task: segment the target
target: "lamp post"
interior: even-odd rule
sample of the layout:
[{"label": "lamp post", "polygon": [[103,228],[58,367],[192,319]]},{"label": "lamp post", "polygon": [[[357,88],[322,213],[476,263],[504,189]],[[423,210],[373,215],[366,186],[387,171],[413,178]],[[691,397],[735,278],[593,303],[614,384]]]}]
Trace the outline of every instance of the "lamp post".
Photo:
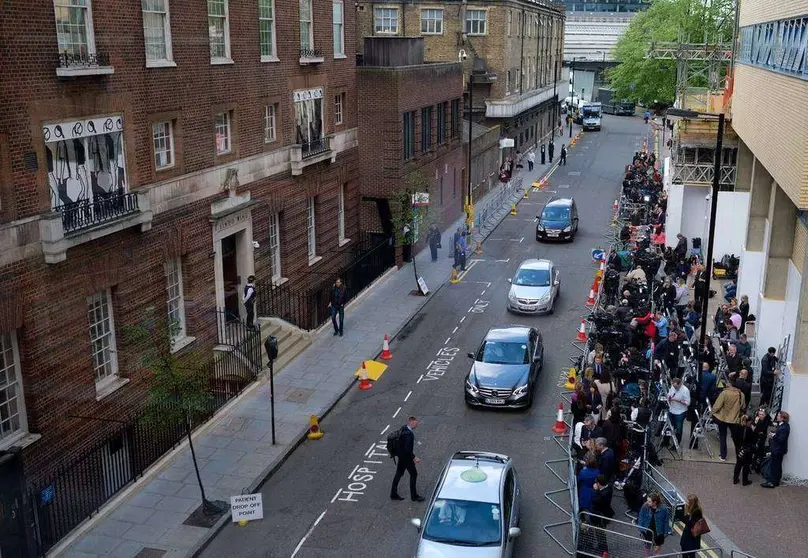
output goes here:
[{"label": "lamp post", "polygon": [[276,444],[275,414],[274,403],[274,361],[278,355],[278,342],[276,336],[270,336],[264,341],[265,348],[269,362],[268,363],[270,371],[270,395],[271,417],[271,423],[272,445]]},{"label": "lamp post", "polygon": [[668,108],[665,114],[666,119],[671,116],[691,118],[717,119],[718,124],[714,162],[714,174],[712,182],[709,234],[705,264],[705,293],[702,301],[701,316],[701,328],[699,346],[703,346],[706,339],[706,331],[708,315],[708,305],[713,262],[713,253],[716,219],[720,181],[725,114],[705,113],[689,110],[673,108]]},{"label": "lamp post", "polygon": [[470,72],[469,87],[469,120],[468,141],[467,164],[468,173],[466,214],[467,220],[467,228],[471,227],[473,217],[472,213],[473,209],[472,200],[472,141],[473,137],[472,130],[473,118],[472,120],[473,100],[473,92],[475,81],[473,66]]},{"label": "lamp post", "polygon": [[[573,57],[571,60],[571,81],[570,102],[570,106],[568,109],[568,117],[570,118],[569,133],[569,137],[572,138],[572,129],[573,125],[572,112],[572,105],[574,98],[574,81],[575,77],[574,68],[575,61],[578,59],[583,59],[583,57]],[[579,98],[580,103],[581,98]]]}]

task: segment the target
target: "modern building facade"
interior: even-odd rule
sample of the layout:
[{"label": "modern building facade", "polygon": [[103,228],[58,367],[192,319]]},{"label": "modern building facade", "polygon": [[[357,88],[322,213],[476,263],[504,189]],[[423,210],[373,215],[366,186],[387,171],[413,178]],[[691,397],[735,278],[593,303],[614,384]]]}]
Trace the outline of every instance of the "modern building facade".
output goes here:
[{"label": "modern building facade", "polygon": [[426,62],[460,62],[463,66],[467,106],[470,77],[473,73],[473,120],[488,127],[500,124],[503,137],[514,139],[516,149],[524,150],[542,140],[558,125],[558,99],[566,96],[567,83],[560,80],[565,12],[562,5],[544,0],[534,1],[521,0],[468,2],[452,1],[435,2],[416,0],[411,2],[386,4],[365,2],[357,2],[360,53],[363,37],[396,36],[423,36]]},{"label": "modern building facade", "polygon": [[184,2],[176,0],[56,0],[33,3],[14,1],[3,5],[0,99],[0,475],[14,486],[1,486],[0,543],[12,540],[17,490],[36,486],[44,478],[57,478],[35,495],[41,505],[65,500],[57,477],[93,449],[92,480],[106,496],[120,488],[110,466],[124,479],[133,472],[128,438],[120,436],[121,422],[136,414],[144,401],[145,376],[140,357],[121,332],[142,322],[148,308],[177,326],[172,345],[178,358],[187,353],[211,355],[222,342],[221,316],[243,323],[245,310],[241,295],[248,276],[255,274],[261,284],[309,285],[328,277],[353,257],[358,239],[359,209],[354,8],[341,0],[285,2],[279,0]]},{"label": "modern building facade", "polygon": [[600,0],[592,1],[570,0],[563,0],[567,10],[571,12],[631,13],[646,10],[651,0]]},{"label": "modern building facade", "polygon": [[[740,4],[740,27],[739,50],[735,66],[732,111],[733,126],[740,139],[738,180],[748,180],[750,193],[749,216],[745,230],[738,293],[748,295],[752,312],[757,318],[756,332],[758,357],[762,356],[769,346],[781,348],[787,365],[783,370],[784,388],[781,407],[791,413],[791,435],[784,465],[785,474],[808,479],[808,409],[804,403],[808,395],[808,236],[808,153],[805,130],[808,125],[808,112],[802,108],[808,98],[808,59],[804,56],[806,44],[805,24],[808,19],[808,2],[795,0],[773,3],[763,0],[746,0]],[[796,103],[795,109],[780,117],[774,125],[762,124],[772,120],[771,102],[773,98],[787,98]]]}]

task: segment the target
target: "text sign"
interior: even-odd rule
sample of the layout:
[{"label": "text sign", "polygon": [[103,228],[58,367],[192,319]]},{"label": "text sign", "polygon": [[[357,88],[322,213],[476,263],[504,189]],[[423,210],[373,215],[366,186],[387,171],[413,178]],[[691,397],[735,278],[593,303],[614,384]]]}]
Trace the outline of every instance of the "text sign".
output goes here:
[{"label": "text sign", "polygon": [[263,518],[263,511],[262,494],[250,494],[235,496],[231,497],[232,522],[259,520]]}]

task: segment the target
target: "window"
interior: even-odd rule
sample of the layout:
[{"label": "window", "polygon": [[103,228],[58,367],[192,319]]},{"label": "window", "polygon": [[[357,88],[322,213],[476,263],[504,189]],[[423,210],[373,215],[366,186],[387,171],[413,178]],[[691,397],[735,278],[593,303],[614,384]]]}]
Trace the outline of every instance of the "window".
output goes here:
[{"label": "window", "polygon": [[92,18],[90,6],[90,0],[54,0],[55,17],[57,30],[57,38],[59,53],[72,57],[86,59],[91,55],[95,54],[95,49],[92,25]]},{"label": "window", "polygon": [[323,138],[323,109],[322,104],[323,88],[314,89],[294,92],[295,123],[296,129],[296,143],[303,146],[303,154],[320,152],[326,147]]},{"label": "window", "polygon": [[335,96],[335,116],[334,114],[335,125],[339,125],[343,124],[344,118],[345,93],[342,93]]},{"label": "window", "polygon": [[521,16],[521,12],[517,12],[516,17],[516,35],[517,37],[521,36],[521,25],[522,21]]},{"label": "window", "polygon": [[17,343],[16,332],[0,333],[0,447],[7,447],[27,432],[27,420],[24,405],[19,354]]},{"label": "window", "polygon": [[259,0],[259,36],[261,61],[273,61],[277,60],[276,49],[275,22],[275,11],[274,0]]},{"label": "window", "polygon": [[176,341],[185,338],[186,334],[186,329],[184,299],[182,279],[181,260],[179,258],[170,260],[166,263],[165,268],[167,287],[167,305],[168,325],[172,341]]},{"label": "window", "polygon": [[379,34],[397,34],[398,30],[398,8],[375,8],[374,17],[374,33]]},{"label": "window", "polygon": [[509,9],[507,16],[507,36],[511,36],[512,32],[512,28],[513,12]]},{"label": "window", "polygon": [[153,65],[160,66],[159,62],[172,62],[172,54],[169,17],[169,0],[141,0],[142,8],[145,49],[147,66]]},{"label": "window", "polygon": [[280,213],[275,213],[270,215],[269,222],[269,246],[270,256],[269,260],[270,268],[270,274],[272,281],[277,283],[282,278],[281,271],[280,233]]},{"label": "window", "polygon": [[339,186],[338,199],[338,239],[341,244],[346,240],[345,229],[345,183]]},{"label": "window", "polygon": [[403,115],[403,132],[404,136],[403,140],[404,150],[404,159],[407,160],[413,158],[415,151],[415,112],[408,112]]},{"label": "window", "polygon": [[421,144],[422,152],[426,152],[432,150],[432,122],[433,108],[430,106],[422,109],[421,114],[421,129],[422,133]]},{"label": "window", "polygon": [[117,373],[117,356],[115,334],[112,312],[110,289],[106,289],[87,298],[88,307],[89,329],[96,385],[98,389],[107,384],[114,379]]},{"label": "window", "polygon": [[466,13],[466,33],[469,35],[485,35],[487,31],[486,25],[487,21],[487,10],[475,10],[469,9]]},{"label": "window", "polygon": [[452,138],[458,138],[460,134],[460,99],[453,99],[451,102],[451,134]]},{"label": "window", "polygon": [[301,50],[314,50],[313,20],[312,5],[312,0],[300,0],[299,10],[300,30],[300,46]]},{"label": "window", "polygon": [[342,0],[334,0],[332,5],[333,17],[333,34],[334,56],[337,57],[345,57],[344,46],[344,4]]},{"label": "window", "polygon": [[174,153],[173,126],[171,121],[166,121],[162,122],[156,122],[152,124],[152,128],[154,152],[155,170],[162,170],[170,168],[174,166]]},{"label": "window", "polygon": [[527,57],[527,63],[525,66],[525,78],[526,88],[529,89],[531,88],[530,74],[531,62],[531,57]]},{"label": "window", "polygon": [[316,249],[316,227],[315,198],[310,196],[307,201],[307,228],[308,250],[308,258],[310,263],[317,258]]},{"label": "window", "polygon": [[231,150],[231,114],[230,110],[225,112],[217,113],[215,117],[216,147],[216,154],[221,155],[229,153]]},{"label": "window", "polygon": [[421,34],[435,34],[439,35],[443,33],[443,19],[444,9],[421,9]]},{"label": "window", "polygon": [[276,141],[276,104],[265,105],[264,124],[264,139],[265,143],[270,143]]},{"label": "window", "polygon": [[437,144],[440,145],[444,144],[446,141],[446,115],[447,103],[443,102],[438,104],[437,109]]},{"label": "window", "polygon": [[517,94],[521,92],[521,74],[519,69],[515,69],[515,86],[514,88]]},{"label": "window", "polygon": [[511,72],[509,69],[506,74],[506,81],[505,92],[507,96],[510,93],[511,87]]},{"label": "window", "polygon": [[230,62],[229,12],[228,0],[207,0],[209,33],[210,50],[211,62]]}]

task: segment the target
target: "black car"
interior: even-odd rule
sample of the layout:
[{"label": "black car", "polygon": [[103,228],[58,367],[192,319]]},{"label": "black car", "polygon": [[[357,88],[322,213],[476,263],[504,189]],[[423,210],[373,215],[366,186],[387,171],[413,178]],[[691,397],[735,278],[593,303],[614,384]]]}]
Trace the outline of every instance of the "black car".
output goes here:
[{"label": "black car", "polygon": [[540,371],[543,365],[543,342],[541,334],[536,328],[521,326],[499,326],[489,330],[476,353],[467,353],[474,362],[465,380],[465,401],[470,406],[493,407],[528,407],[532,405],[534,388]]},{"label": "black car", "polygon": [[537,217],[536,236],[536,241],[547,240],[568,240],[572,241],[577,233],[579,220],[576,203],[573,198],[556,198],[547,202],[542,211]]}]

